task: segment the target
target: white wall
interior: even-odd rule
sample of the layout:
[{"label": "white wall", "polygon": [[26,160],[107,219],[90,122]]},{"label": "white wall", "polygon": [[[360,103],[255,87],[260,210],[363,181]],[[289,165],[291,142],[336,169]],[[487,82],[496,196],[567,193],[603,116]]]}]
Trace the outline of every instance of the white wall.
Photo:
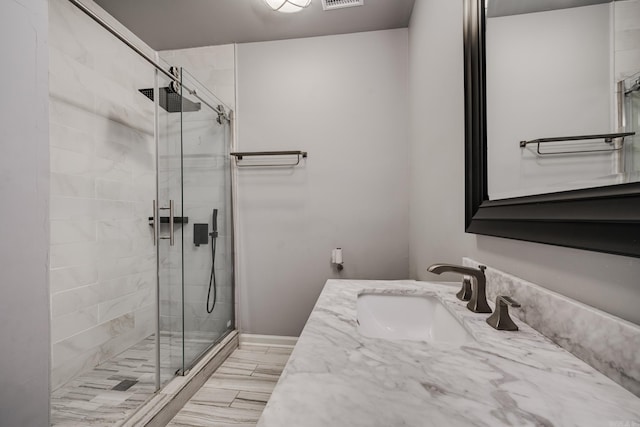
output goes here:
[{"label": "white wall", "polygon": [[151,228],[148,223],[156,188],[154,127],[154,105],[138,89],[154,87],[154,69],[129,48],[100,27],[67,0],[50,0],[50,73],[51,228],[52,385],[54,389],[80,373],[116,355],[154,332],[156,260]]},{"label": "white wall", "polygon": [[[330,278],[397,279],[406,278],[408,272],[407,65],[407,29],[260,43],[238,45],[238,142],[240,151],[267,150],[307,150],[310,156],[302,165],[291,169],[243,169],[239,171],[238,205],[239,227],[238,245],[240,326],[245,333],[295,335],[299,334],[326,280]],[[345,267],[341,274],[336,274],[330,264],[330,250],[336,247],[343,247]]]},{"label": "white wall", "polygon": [[[545,187],[556,186],[561,190],[569,187],[569,183],[591,179],[612,174],[612,154],[537,156],[535,144],[522,150],[517,142],[544,137],[608,133],[615,130],[612,120],[612,94],[614,85],[610,60],[612,41],[611,19],[612,7],[610,3],[491,18],[487,20],[486,40],[487,52],[487,88],[488,188],[490,200],[543,192]],[[558,143],[542,145],[542,151],[568,151],[606,149],[601,141],[589,143]]]},{"label": "white wall", "polygon": [[640,324],[640,290],[637,277],[640,267],[638,259],[464,233],[464,111],[462,21],[462,2],[446,0],[416,0],[409,31],[411,105],[410,148],[411,170],[410,249],[410,277],[427,280],[438,277],[425,272],[428,265],[437,262],[461,262],[462,256],[468,256],[633,322]]},{"label": "white wall", "polygon": [[4,86],[0,102],[0,122],[2,149],[0,160],[0,194],[2,201],[2,212],[0,224],[0,280],[2,291],[0,302],[0,385],[0,424],[8,426],[49,426],[49,353],[50,347],[49,318],[49,222],[48,82],[47,77],[48,59],[47,0],[24,1],[0,1],[0,55],[3,61],[0,73]]}]

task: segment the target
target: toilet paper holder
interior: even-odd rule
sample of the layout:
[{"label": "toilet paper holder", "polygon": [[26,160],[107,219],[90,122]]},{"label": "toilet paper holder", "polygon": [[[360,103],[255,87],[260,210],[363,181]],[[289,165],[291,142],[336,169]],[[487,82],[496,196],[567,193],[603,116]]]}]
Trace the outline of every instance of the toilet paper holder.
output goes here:
[{"label": "toilet paper holder", "polygon": [[343,270],[344,266],[342,265],[344,264],[343,260],[342,249],[340,248],[336,248],[332,250],[331,257],[331,263],[336,266],[337,270],[339,271]]}]

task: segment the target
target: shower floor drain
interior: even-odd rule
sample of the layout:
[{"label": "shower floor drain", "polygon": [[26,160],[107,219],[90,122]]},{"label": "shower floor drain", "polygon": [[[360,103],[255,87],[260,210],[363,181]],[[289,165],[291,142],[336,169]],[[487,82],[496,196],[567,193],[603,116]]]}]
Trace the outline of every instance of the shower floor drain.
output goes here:
[{"label": "shower floor drain", "polygon": [[124,380],[112,387],[112,390],[119,391],[125,391],[127,390],[138,382],[139,381],[133,380]]}]

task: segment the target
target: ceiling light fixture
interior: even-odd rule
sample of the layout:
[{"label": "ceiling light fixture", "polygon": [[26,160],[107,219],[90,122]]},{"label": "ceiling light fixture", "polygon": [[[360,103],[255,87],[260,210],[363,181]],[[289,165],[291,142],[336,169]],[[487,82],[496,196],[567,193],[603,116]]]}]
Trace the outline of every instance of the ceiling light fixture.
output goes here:
[{"label": "ceiling light fixture", "polygon": [[269,7],[275,11],[286,13],[291,13],[298,12],[310,5],[311,0],[263,0]]}]

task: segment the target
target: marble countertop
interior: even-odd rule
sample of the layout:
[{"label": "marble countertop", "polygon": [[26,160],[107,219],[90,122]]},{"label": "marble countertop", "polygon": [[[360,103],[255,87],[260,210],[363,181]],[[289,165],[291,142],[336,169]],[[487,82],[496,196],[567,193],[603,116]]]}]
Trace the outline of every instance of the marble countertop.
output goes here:
[{"label": "marble countertop", "polygon": [[[524,323],[514,318],[520,329],[516,332],[498,331],[486,324],[487,315],[469,312],[464,303],[456,299],[457,285],[408,281],[328,280],[259,422],[257,427],[331,427],[462,426],[566,426],[640,427],[640,399],[571,354],[557,346]],[[476,339],[463,345],[369,338],[358,333],[356,321],[356,299],[363,292],[421,295],[436,295]]]}]

